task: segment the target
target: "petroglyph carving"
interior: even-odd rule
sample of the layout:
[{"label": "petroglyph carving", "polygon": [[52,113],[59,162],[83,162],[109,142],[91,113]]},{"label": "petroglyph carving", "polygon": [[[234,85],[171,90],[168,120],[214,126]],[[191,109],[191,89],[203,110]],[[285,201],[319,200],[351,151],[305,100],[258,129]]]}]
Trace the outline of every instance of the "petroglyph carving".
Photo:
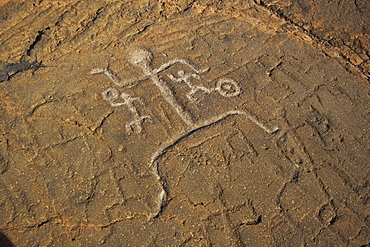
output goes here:
[{"label": "petroglyph carving", "polygon": [[186,95],[188,99],[192,101],[196,101],[195,97],[194,99],[194,94],[199,91],[201,91],[206,94],[208,94],[215,91],[218,91],[222,96],[227,97],[233,97],[238,96],[241,94],[241,90],[239,86],[234,80],[226,78],[222,78],[218,80],[215,88],[209,88],[205,87],[202,85],[193,85],[192,79],[196,79],[200,81],[201,81],[201,76],[200,78],[199,74],[193,73],[187,73],[182,70],[178,71],[178,77],[176,77],[171,74],[166,75],[173,81],[176,82],[185,82],[190,89],[191,91]]},{"label": "petroglyph carving", "polygon": [[218,80],[215,90],[219,92],[222,96],[227,97],[235,97],[240,95],[241,94],[241,90],[238,84],[234,80],[226,78],[220,78],[222,79]]},{"label": "petroglyph carving", "polygon": [[[136,101],[144,105],[144,104],[141,98],[137,97],[132,97],[128,94],[123,92],[120,96],[119,94],[119,90],[116,88],[109,88],[102,93],[103,99],[111,104],[111,106],[116,107],[126,105],[133,117],[133,120],[126,124],[125,126],[128,133],[136,132],[139,133],[142,131],[142,122],[146,119],[150,119],[151,117],[147,115],[143,116],[139,113],[138,109],[134,104],[133,102]],[[123,102],[115,103],[115,101],[119,99],[119,98],[123,99]]]},{"label": "petroglyph carving", "polygon": [[208,93],[212,92],[212,90],[203,86],[194,86],[191,79],[194,78],[200,80],[201,80],[200,76],[198,74],[192,73],[186,73],[182,70],[178,71],[178,77],[176,77],[171,74],[166,75],[173,81],[176,82],[185,82],[191,90],[191,91],[186,95],[189,100],[193,101],[197,100],[192,96],[198,91],[203,91],[203,92],[208,94]]},{"label": "petroglyph carving", "polygon": [[185,133],[180,133],[179,135],[175,136],[166,142],[161,146],[158,149],[151,157],[150,164],[151,164],[152,172],[157,179],[158,183],[161,188],[161,192],[157,196],[157,205],[153,213],[150,213],[148,217],[150,221],[151,220],[159,216],[163,209],[164,203],[166,200],[167,192],[169,189],[166,183],[165,177],[162,174],[160,170],[160,164],[158,160],[167,153],[167,151],[177,143],[182,140],[199,130],[201,130],[230,117],[237,115],[245,117],[258,126],[266,132],[271,135],[277,133],[280,129],[277,127],[271,129],[264,125],[248,112],[244,111],[232,110],[234,111],[228,111],[223,114],[219,115],[213,118],[207,120],[199,124],[195,125]]},{"label": "petroglyph carving", "polygon": [[[149,219],[153,219],[161,213],[167,194],[168,189],[164,178],[160,171],[159,158],[165,154],[170,148],[181,140],[189,136],[196,131],[203,129],[231,116],[236,115],[245,117],[269,134],[275,134],[279,129],[275,128],[271,129],[262,123],[254,116],[245,110],[233,110],[220,113],[213,117],[200,122],[195,121],[190,113],[177,100],[173,92],[167,85],[165,81],[160,78],[159,73],[164,71],[176,64],[184,65],[193,72],[186,72],[183,70],[178,70],[176,75],[167,72],[167,76],[172,82],[179,83],[183,82],[191,89],[185,96],[194,103],[198,102],[194,95],[198,92],[206,94],[210,94],[217,91],[221,96],[229,98],[239,96],[242,92],[241,88],[235,80],[228,78],[220,78],[214,83],[215,87],[207,87],[203,85],[201,75],[205,73],[209,72],[209,68],[199,70],[190,62],[184,59],[180,59],[176,58],[153,69],[151,66],[153,56],[151,52],[143,49],[138,49],[131,52],[129,57],[128,62],[142,70],[143,75],[137,78],[121,81],[115,73],[108,69],[96,68],[91,71],[92,74],[105,74],[116,86],[121,87],[137,84],[144,80],[151,80],[159,90],[162,96],[173,109],[180,117],[185,125],[185,130],[175,136],[164,142],[152,156],[148,157],[151,167],[152,172],[156,178],[161,189],[160,193],[157,196],[156,206],[149,215]],[[130,133],[134,132],[141,133],[143,121],[152,117],[146,115],[142,115],[134,103],[135,101],[144,105],[140,98],[132,96],[125,92],[121,93],[117,88],[108,88],[102,93],[103,99],[109,103],[113,107],[126,106],[130,112],[133,118],[126,126],[126,131]],[[195,84],[193,80],[197,80],[199,83]]]},{"label": "petroglyph carving", "polygon": [[[234,97],[240,95],[241,90],[237,82],[231,79],[223,78],[218,80],[215,88],[208,88],[202,85],[193,85],[192,78],[201,81],[200,75],[209,71],[209,68],[199,70],[187,60],[176,58],[159,66],[158,68],[152,69],[151,64],[153,56],[149,51],[142,49],[131,51],[128,61],[133,65],[142,69],[143,76],[130,81],[122,82],[120,80],[115,74],[107,68],[96,68],[91,71],[92,74],[104,73],[116,86],[122,87],[136,83],[146,79],[150,79],[160,91],[162,95],[189,128],[194,125],[194,121],[190,113],[178,103],[173,93],[163,80],[159,78],[159,73],[169,68],[175,64],[182,64],[191,69],[193,73],[186,72],[182,70],[177,71],[177,77],[171,74],[166,75],[174,82],[185,82],[190,89],[190,92],[186,95],[189,100],[196,101],[194,94],[199,91],[208,94],[217,90],[223,97]],[[103,92],[103,99],[110,103],[114,107],[125,105],[127,106],[134,117],[134,124],[138,130],[142,130],[141,123],[149,116],[140,116],[137,108],[130,99],[136,100],[136,97],[132,97],[126,93],[121,94],[121,98],[125,100],[124,103],[114,103],[119,97],[115,89],[110,88]],[[133,121],[128,124],[132,126]]]}]

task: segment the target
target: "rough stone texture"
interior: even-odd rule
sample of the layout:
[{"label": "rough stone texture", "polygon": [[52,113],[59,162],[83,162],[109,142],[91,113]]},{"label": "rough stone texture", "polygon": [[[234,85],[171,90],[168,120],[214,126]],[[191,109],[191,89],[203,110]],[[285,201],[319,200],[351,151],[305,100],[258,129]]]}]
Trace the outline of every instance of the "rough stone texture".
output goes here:
[{"label": "rough stone texture", "polygon": [[[342,15],[311,14],[322,7],[310,2],[300,5],[294,1],[183,1],[8,1],[2,4],[0,20],[0,98],[0,230],[17,246],[365,246],[370,243],[369,179],[369,123],[368,44],[367,23],[353,19],[365,28],[358,31],[352,21],[348,29],[327,20]],[[191,115],[193,123],[188,124],[174,108],[152,74],[129,63],[132,50],[146,48],[152,55],[151,68],[155,69],[175,58],[189,60],[201,72],[201,78],[192,78],[194,83],[213,89],[222,78],[233,79],[241,88],[241,94],[228,98],[214,91],[209,93],[195,92],[193,101],[188,98],[189,87],[170,78],[191,72],[185,64],[178,63],[160,71],[157,76],[174,95],[174,100]],[[127,105],[113,107],[103,99],[102,92],[115,85],[121,93],[129,94],[138,115],[152,117],[141,121],[142,130],[138,132],[138,125],[126,126],[136,116]],[[354,8],[360,12],[369,8],[369,3],[357,1],[355,6],[341,1],[337,10]],[[105,74],[90,74],[96,68],[108,68],[123,86],[116,86]],[[343,52],[346,47],[354,54],[348,56]],[[276,126],[280,127],[277,132],[267,131]],[[152,171],[158,164],[159,174]],[[234,112],[247,112],[249,117]],[[364,14],[357,17],[365,19],[369,17]],[[144,74],[145,78],[135,83]]]},{"label": "rough stone texture", "polygon": [[370,77],[370,62],[369,58],[370,54],[370,14],[369,16],[370,8],[369,1],[365,0],[344,1],[338,0],[331,1],[299,0],[259,0],[258,3],[303,31],[345,60],[349,64],[358,68],[366,77]]}]

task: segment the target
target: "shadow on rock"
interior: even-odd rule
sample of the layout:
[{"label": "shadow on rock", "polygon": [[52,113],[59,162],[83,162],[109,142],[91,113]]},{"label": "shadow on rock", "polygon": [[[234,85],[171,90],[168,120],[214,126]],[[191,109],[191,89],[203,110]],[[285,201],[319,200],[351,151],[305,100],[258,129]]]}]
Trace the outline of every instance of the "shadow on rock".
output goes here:
[{"label": "shadow on rock", "polygon": [[0,246],[3,247],[14,247],[13,243],[1,232],[0,233]]}]

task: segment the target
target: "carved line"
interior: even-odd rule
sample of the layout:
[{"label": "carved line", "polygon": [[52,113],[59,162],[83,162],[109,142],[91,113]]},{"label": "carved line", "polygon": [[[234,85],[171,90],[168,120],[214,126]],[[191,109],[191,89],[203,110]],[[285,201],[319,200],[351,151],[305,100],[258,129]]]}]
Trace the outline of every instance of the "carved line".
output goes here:
[{"label": "carved line", "polygon": [[154,175],[157,179],[161,190],[157,197],[157,205],[155,208],[153,213],[149,214],[148,219],[149,220],[159,217],[163,210],[165,205],[165,198],[168,193],[169,189],[167,185],[165,177],[161,173],[160,169],[160,165],[158,159],[167,153],[167,151],[183,140],[199,130],[207,128],[216,124],[226,119],[231,116],[238,115],[244,116],[252,122],[261,128],[269,134],[276,134],[279,130],[278,126],[272,130],[260,122],[254,117],[245,111],[233,110],[210,119],[202,123],[203,124],[196,125],[191,129],[174,138],[167,142],[158,149],[152,156],[150,162],[151,170]]}]

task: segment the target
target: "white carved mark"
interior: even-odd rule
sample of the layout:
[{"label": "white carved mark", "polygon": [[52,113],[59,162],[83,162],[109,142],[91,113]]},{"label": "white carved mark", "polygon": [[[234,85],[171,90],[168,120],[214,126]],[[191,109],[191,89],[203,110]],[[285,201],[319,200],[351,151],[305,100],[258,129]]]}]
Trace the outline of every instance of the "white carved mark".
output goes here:
[{"label": "white carved mark", "polygon": [[240,95],[241,94],[241,90],[239,86],[234,80],[226,78],[222,78],[217,81],[217,82],[215,90],[217,90],[222,96],[227,97],[235,97]]},{"label": "white carved mark", "polygon": [[191,79],[194,78],[200,80],[201,80],[200,76],[198,74],[192,73],[186,73],[182,70],[178,71],[178,77],[176,77],[171,74],[166,75],[173,81],[176,82],[185,82],[191,90],[187,95],[186,95],[188,99],[192,101],[196,101],[196,99],[192,96],[198,91],[202,91],[207,94],[212,92],[213,90],[210,89],[203,86],[194,86]]},{"label": "white carved mark", "polygon": [[215,91],[218,91],[222,96],[227,97],[235,97],[240,95],[241,94],[241,90],[239,86],[234,80],[226,78],[222,78],[218,80],[215,88],[209,88],[205,87],[202,85],[193,85],[192,78],[199,80],[201,80],[200,76],[198,74],[192,73],[187,73],[182,70],[178,71],[178,77],[176,77],[171,74],[166,75],[173,81],[176,82],[184,82],[187,84],[191,91],[186,95],[190,101],[196,101],[196,100],[193,95],[197,92],[200,91],[205,92],[203,93],[208,94]]},{"label": "white carved mark", "polygon": [[148,76],[150,78],[160,91],[162,95],[166,100],[170,104],[185,123],[187,125],[193,125],[193,120],[189,112],[182,108],[181,104],[178,104],[172,92],[165,83],[164,81],[159,78],[158,73],[166,69],[171,65],[177,62],[181,62],[181,60],[176,61],[172,61],[168,63],[163,65],[158,69],[151,69],[151,65],[152,55],[149,51],[143,50],[136,50],[131,53],[131,55],[128,61],[132,64],[142,69],[144,75]]},{"label": "white carved mark", "polygon": [[[146,115],[144,116],[140,115],[140,114],[137,108],[133,103],[135,101],[140,102],[138,103],[144,104],[142,100],[138,97],[132,97],[128,94],[123,92],[120,96],[119,94],[119,90],[116,88],[109,88],[102,93],[103,99],[111,104],[111,106],[116,107],[126,105],[131,113],[134,119],[125,125],[127,133],[130,133],[135,132],[140,133],[142,130],[142,122],[146,119],[150,119],[151,117]],[[115,103],[115,101],[120,97],[124,101],[119,103]]]},{"label": "white carved mark", "polygon": [[[224,97],[234,97],[240,95],[241,91],[240,87],[233,79],[223,78],[218,81],[215,88],[208,88],[202,85],[193,85],[192,79],[196,79],[201,80],[200,74],[208,72],[209,68],[201,70],[196,69],[189,61],[177,58],[163,64],[155,69],[151,69],[152,55],[149,51],[142,49],[131,51],[128,61],[133,65],[142,69],[143,75],[141,77],[128,81],[122,83],[116,75],[107,68],[96,68],[91,71],[92,74],[104,73],[114,84],[121,87],[135,83],[137,83],[145,79],[150,79],[157,87],[163,96],[181,118],[188,128],[194,125],[194,121],[190,113],[184,109],[177,101],[173,93],[163,80],[160,79],[158,73],[162,72],[177,63],[186,65],[196,73],[187,73],[182,70],[178,71],[178,78],[170,74],[167,75],[170,79],[176,82],[185,82],[191,90],[186,96],[192,101],[196,101],[194,94],[199,91],[201,91],[206,94],[217,91]],[[125,101],[124,103],[113,103],[119,95],[115,95],[114,101],[108,94],[113,94],[113,89],[107,89],[103,94],[103,98],[113,106],[127,105],[130,111],[133,113],[135,126],[140,130],[143,119],[149,118],[146,116],[143,118],[139,115],[136,107],[131,103]],[[129,126],[132,126],[133,122],[129,122]],[[124,98],[123,93],[120,97]],[[129,99],[129,95],[125,98]]]},{"label": "white carved mark", "polygon": [[[168,87],[164,81],[160,79],[158,73],[159,73],[167,69],[171,66],[178,63],[183,64],[187,66],[199,74],[207,72],[210,69],[198,70],[189,62],[183,59],[174,59],[166,63],[162,64],[159,68],[153,69],[151,68],[152,54],[148,51],[143,49],[139,49],[131,52],[128,61],[133,65],[141,68],[143,72],[143,76],[129,81],[124,82],[120,82],[113,72],[108,69],[95,68],[91,72],[92,74],[103,73],[116,85],[121,87],[135,83],[137,83],[145,79],[151,79],[160,91],[162,95],[171,106],[182,119],[185,124],[189,127],[194,124],[191,114],[183,108],[177,101],[172,92]],[[111,105],[114,106],[119,106],[117,105]]]},{"label": "white carved mark", "polygon": [[[151,69],[152,55],[149,51],[142,49],[132,51],[128,60],[133,65],[141,68],[143,75],[139,77],[122,82],[114,73],[108,69],[95,68],[90,72],[93,74],[103,73],[117,86],[122,87],[138,83],[149,78],[160,91],[162,95],[184,122],[186,126],[185,131],[175,136],[169,140],[156,151],[152,156],[150,160],[151,169],[159,184],[161,190],[157,197],[157,204],[153,212],[149,214],[149,220],[159,216],[163,209],[163,206],[166,199],[168,188],[165,181],[165,177],[161,174],[158,160],[162,156],[173,146],[193,133],[197,131],[212,125],[229,117],[229,116],[238,115],[245,117],[269,134],[275,134],[280,128],[271,129],[258,120],[259,119],[245,110],[235,110],[229,111],[206,120],[200,123],[194,123],[193,119],[190,113],[184,109],[177,101],[173,93],[163,80],[160,79],[158,74],[176,64],[181,64],[185,65],[191,69],[193,73],[186,72],[182,70],[178,71],[176,76],[167,73],[168,78],[177,83],[184,82],[189,87],[190,91],[186,95],[189,100],[196,101],[193,95],[199,91],[206,94],[209,94],[216,91],[223,97],[236,97],[240,95],[242,91],[238,83],[232,79],[226,78],[220,78],[216,83],[215,88],[208,88],[203,85],[194,85],[192,80],[195,79],[201,81],[200,75],[209,71],[209,68],[201,70],[196,69],[189,61],[176,58],[168,62],[161,65],[155,69]],[[104,100],[110,103],[112,107],[126,106],[133,117],[133,120],[126,124],[126,131],[130,133],[134,131],[140,133],[142,129],[142,125],[143,121],[150,118],[150,116],[142,116],[134,102],[136,101],[143,104],[142,100],[138,97],[133,97],[124,92],[122,93],[116,88],[108,88],[102,94]],[[121,97],[124,102],[118,102]]]},{"label": "white carved mark", "polygon": [[245,117],[269,134],[274,134],[280,131],[278,127],[271,129],[257,120],[256,118],[249,113],[245,111],[240,111],[236,110],[234,111],[229,111],[223,114],[218,115],[199,124],[193,126],[193,128],[187,131],[176,136],[169,140],[161,146],[159,148],[152,156],[150,162],[152,172],[157,179],[159,185],[161,189],[160,193],[157,196],[157,204],[155,208],[154,207],[154,212],[149,214],[148,220],[152,220],[160,215],[163,209],[164,203],[166,200],[167,192],[169,189],[165,181],[165,177],[161,174],[160,167],[159,158],[166,154],[169,149],[175,145],[180,141],[186,138],[197,131],[208,127],[225,119],[231,116],[237,115]]},{"label": "white carved mark", "polygon": [[103,73],[114,83],[118,86],[123,86],[123,84],[121,84],[119,80],[115,74],[107,68],[104,69],[100,68],[96,68],[92,69],[90,73],[92,74],[96,74]]}]

